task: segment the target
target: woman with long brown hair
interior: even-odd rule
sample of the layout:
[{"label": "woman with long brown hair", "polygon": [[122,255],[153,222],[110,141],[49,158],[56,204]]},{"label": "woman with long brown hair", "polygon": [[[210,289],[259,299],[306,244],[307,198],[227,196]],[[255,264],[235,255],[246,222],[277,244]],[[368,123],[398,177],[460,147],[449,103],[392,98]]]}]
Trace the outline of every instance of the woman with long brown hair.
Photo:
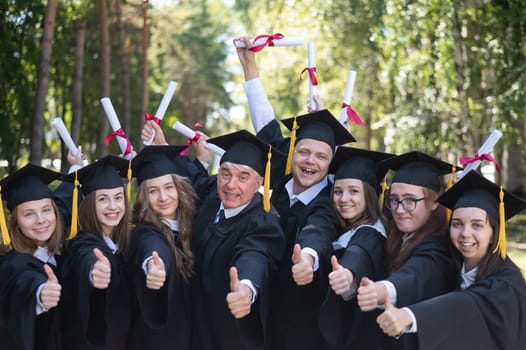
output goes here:
[{"label": "woman with long brown hair", "polygon": [[127,349],[124,339],[127,337],[129,325],[129,285],[124,268],[124,252],[128,244],[130,212],[128,206],[123,179],[129,166],[129,161],[115,156],[107,156],[61,179],[64,181],[78,183],[84,197],[78,209],[78,223],[81,231],[76,235],[76,208],[77,203],[73,203],[71,238],[65,245],[63,270],[64,292],[62,315],[63,345],[65,349],[103,349],[112,350]]},{"label": "woman with long brown hair", "polygon": [[[385,200],[387,212],[389,232],[386,244],[386,279],[374,282],[366,278],[362,279],[357,298],[361,311],[371,311],[388,300],[394,305],[401,307],[434,297],[452,290],[456,284],[457,269],[451,258],[446,235],[446,210],[437,201],[441,188],[440,176],[452,172],[453,166],[421,152],[414,151],[382,161],[379,166],[397,171]],[[393,342],[394,348],[413,349],[417,347],[414,335],[406,334]]]},{"label": "woman with long brown hair", "polygon": [[150,146],[143,149],[132,162],[133,173],[138,183],[137,196],[133,212],[133,227],[128,254],[128,271],[133,285],[132,312],[132,320],[127,349],[188,349],[190,345],[190,322],[189,279],[191,275],[194,258],[190,248],[196,196],[188,179],[179,175],[186,171],[177,167],[185,162],[176,163],[174,160],[184,147],[174,146]]}]

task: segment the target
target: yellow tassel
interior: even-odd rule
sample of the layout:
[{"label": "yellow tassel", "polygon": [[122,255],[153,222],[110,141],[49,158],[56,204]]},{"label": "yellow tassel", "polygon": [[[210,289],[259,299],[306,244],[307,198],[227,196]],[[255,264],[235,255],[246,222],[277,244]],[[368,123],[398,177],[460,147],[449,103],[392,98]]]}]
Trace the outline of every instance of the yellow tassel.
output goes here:
[{"label": "yellow tassel", "polygon": [[291,132],[291,136],[290,143],[287,160],[286,166],[285,175],[288,175],[292,173],[292,161],[293,155],[296,139],[296,130],[298,129],[298,125],[296,119],[296,117],[294,117],[293,124]]},{"label": "yellow tassel", "polygon": [[127,173],[127,181],[128,179],[127,188],[127,194],[128,204],[132,203],[131,202],[131,190],[132,184],[131,186],[132,172],[131,164],[131,160],[130,158]]},{"label": "yellow tassel", "polygon": [[270,210],[270,183],[271,163],[271,159],[272,155],[271,150],[271,146],[269,146],[269,150],[267,156],[267,160],[265,169],[264,180],[264,187],[263,202],[264,210],[267,212],[271,211]]},{"label": "yellow tassel", "polygon": [[[446,191],[447,190],[449,190],[452,186],[454,181],[456,169],[456,165],[452,165],[452,170],[448,180],[447,187]],[[449,223],[452,214],[452,210],[448,208],[446,208],[446,222]]]},{"label": "yellow tassel", "polygon": [[502,186],[500,187],[499,198],[500,199],[499,206],[499,227],[498,240],[497,245],[493,251],[494,254],[498,252],[503,260],[506,258],[506,248],[505,225],[505,217],[504,196],[504,192]]},{"label": "yellow tassel", "polygon": [[77,171],[75,171],[75,176],[73,193],[72,206],[72,217],[70,231],[68,238],[68,240],[73,238],[76,237],[77,233],[78,219],[78,187],[80,184],[77,177]]},{"label": "yellow tassel", "polygon": [[4,245],[8,245],[11,243],[9,233],[7,227],[6,221],[2,204],[1,187],[0,185],[0,225],[2,240],[2,244]]},{"label": "yellow tassel", "polygon": [[380,209],[382,209],[384,204],[384,201],[385,193],[389,188],[385,179],[384,179],[382,183],[381,184],[381,192],[379,196],[379,203]]}]

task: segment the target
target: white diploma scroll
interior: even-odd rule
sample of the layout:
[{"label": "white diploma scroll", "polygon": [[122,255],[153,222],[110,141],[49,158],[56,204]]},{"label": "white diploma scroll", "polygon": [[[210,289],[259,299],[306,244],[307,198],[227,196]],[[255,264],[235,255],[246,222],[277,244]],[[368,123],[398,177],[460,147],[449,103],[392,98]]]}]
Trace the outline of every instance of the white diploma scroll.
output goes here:
[{"label": "white diploma scroll", "polygon": [[[315,48],[315,44],[311,42],[309,43],[308,44],[308,67],[309,69],[316,68]],[[314,95],[318,94],[317,93],[317,86],[313,84],[311,80],[309,74],[309,93],[310,105],[313,110],[318,110],[318,108],[317,104],[314,99]],[[316,72],[312,72],[316,76]]]},{"label": "white diploma scroll", "polygon": [[[102,105],[107,117],[114,132],[122,128],[118,118],[110,99],[111,98],[105,97],[100,99]],[[116,135],[115,138],[117,139],[122,155],[126,152],[127,145],[129,141],[121,136]],[[133,153],[133,147],[130,145],[132,149],[131,153],[125,156],[128,160]]]},{"label": "white diploma scroll", "polygon": [[[305,43],[302,37],[285,37],[281,39],[273,39],[274,46],[301,46]],[[267,38],[260,38],[256,40],[252,39],[251,44],[251,46],[255,46],[264,44],[266,42]],[[236,48],[242,48],[246,47],[245,43],[240,40],[236,40],[235,39],[234,44]]]},{"label": "white diploma scroll", "polygon": [[[479,149],[477,152],[478,155],[488,154],[493,148],[498,141],[502,137],[502,133],[498,130],[494,130]],[[470,171],[476,169],[482,161],[478,160],[468,164],[464,169],[458,178],[457,183],[463,177]]]},{"label": "white diploma scroll", "polygon": [[[343,98],[343,103],[344,103],[350,106],[354,88],[356,73],[356,71],[350,70],[349,71],[348,76],[347,78],[345,90]],[[348,117],[347,112],[347,108],[342,107],[342,109],[340,115],[339,120],[341,124],[344,124]]]},{"label": "white diploma scroll", "polygon": [[52,124],[55,128],[73,156],[76,156],[78,149],[73,140],[70,134],[66,128],[64,123],[62,119],[60,118],[55,118],[52,120]]},{"label": "white diploma scroll", "polygon": [[[160,120],[162,120],[163,119],[170,102],[175,92],[177,86],[177,82],[173,81],[170,81],[168,86],[163,97],[155,115],[154,116]],[[153,133],[152,137],[148,140],[143,142],[144,145],[151,145],[155,136],[155,130],[151,130],[153,131]]]},{"label": "white diploma scroll", "polygon": [[[173,124],[173,129],[174,129],[190,139],[194,138],[196,134],[196,132],[189,128],[185,125],[178,121]],[[213,144],[205,142],[204,140],[203,146],[204,144],[204,147],[213,152],[219,156],[221,156],[224,154],[225,150]]]}]

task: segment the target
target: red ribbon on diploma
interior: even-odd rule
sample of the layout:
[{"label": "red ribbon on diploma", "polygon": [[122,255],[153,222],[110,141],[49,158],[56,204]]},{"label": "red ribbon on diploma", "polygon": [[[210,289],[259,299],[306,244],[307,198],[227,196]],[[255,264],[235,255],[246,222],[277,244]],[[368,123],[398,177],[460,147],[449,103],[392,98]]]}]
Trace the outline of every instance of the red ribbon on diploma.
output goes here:
[{"label": "red ribbon on diploma", "polygon": [[276,39],[280,39],[284,38],[284,35],[280,33],[277,33],[269,35],[266,34],[257,36],[253,41],[254,44],[258,39],[264,38],[266,39],[264,43],[258,45],[252,46],[252,47],[248,49],[253,52],[257,52],[261,51],[264,47],[269,46],[274,46],[274,44],[273,40]]},{"label": "red ribbon on diploma", "polygon": [[[185,156],[189,151],[193,143],[198,141],[200,139],[201,135],[202,134],[196,133],[195,132],[195,136],[192,138],[188,138],[187,141],[187,148],[186,148],[180,152],[180,155]],[[193,126],[192,130],[195,130],[196,127],[202,127],[202,124],[198,123],[195,123]]]},{"label": "red ribbon on diploma", "polygon": [[345,108],[349,120],[357,124],[358,125],[363,126],[364,124],[363,122],[358,115],[352,108],[351,106],[343,102],[341,108]]},{"label": "red ribbon on diploma", "polygon": [[310,81],[313,86],[317,86],[318,84],[318,82],[316,76],[316,67],[310,67],[312,68],[307,67],[305,68],[304,68],[300,74],[300,79],[301,81],[304,72],[306,71],[308,72]]},{"label": "red ribbon on diploma", "polygon": [[145,113],[145,120],[149,121],[150,120],[151,120],[157,124],[158,125],[162,124],[161,123],[161,119],[153,115],[148,114],[150,113]]},{"label": "red ribbon on diploma", "polygon": [[480,155],[476,153],[474,157],[462,157],[459,159],[459,163],[463,165],[466,165],[477,161],[481,161],[486,160],[491,162],[495,164],[496,169],[500,174],[501,170],[496,160],[489,154],[484,154]]},{"label": "red ribbon on diploma", "polygon": [[115,136],[118,136],[126,140],[126,148],[123,154],[123,156],[125,156],[131,153],[132,149],[131,143],[121,127],[118,130],[114,131],[108,135],[105,139],[105,144],[108,145]]}]

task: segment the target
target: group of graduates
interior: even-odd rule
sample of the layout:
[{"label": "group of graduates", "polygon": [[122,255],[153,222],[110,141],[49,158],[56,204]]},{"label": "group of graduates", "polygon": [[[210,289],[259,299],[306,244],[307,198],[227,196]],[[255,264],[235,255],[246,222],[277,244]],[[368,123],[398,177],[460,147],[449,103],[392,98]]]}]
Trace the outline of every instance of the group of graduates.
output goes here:
[{"label": "group of graduates", "polygon": [[[280,121],[292,134],[284,138],[259,77],[249,38],[241,38],[247,46],[237,50],[246,78],[245,87],[255,135],[245,130],[209,139],[204,135],[194,142],[195,160],[179,154],[186,146],[167,146],[161,127],[149,120],[142,130],[142,140],[155,140],[130,160],[110,155],[80,168],[82,153],[67,158],[73,165],[66,176],[30,163],[0,181],[0,194],[9,212],[9,227],[2,223],[2,244],[0,260],[0,344],[2,349],[235,349],[520,349],[526,342],[526,286],[520,270],[505,253],[505,222],[526,207],[526,202],[471,170],[444,192],[442,175],[453,176],[455,166],[418,151],[397,155],[345,146],[356,139],[326,108]],[[204,141],[224,148],[217,175],[208,174],[209,155]],[[136,178],[136,199],[130,200],[132,178]],[[53,193],[48,185],[57,179],[62,181]]]}]

